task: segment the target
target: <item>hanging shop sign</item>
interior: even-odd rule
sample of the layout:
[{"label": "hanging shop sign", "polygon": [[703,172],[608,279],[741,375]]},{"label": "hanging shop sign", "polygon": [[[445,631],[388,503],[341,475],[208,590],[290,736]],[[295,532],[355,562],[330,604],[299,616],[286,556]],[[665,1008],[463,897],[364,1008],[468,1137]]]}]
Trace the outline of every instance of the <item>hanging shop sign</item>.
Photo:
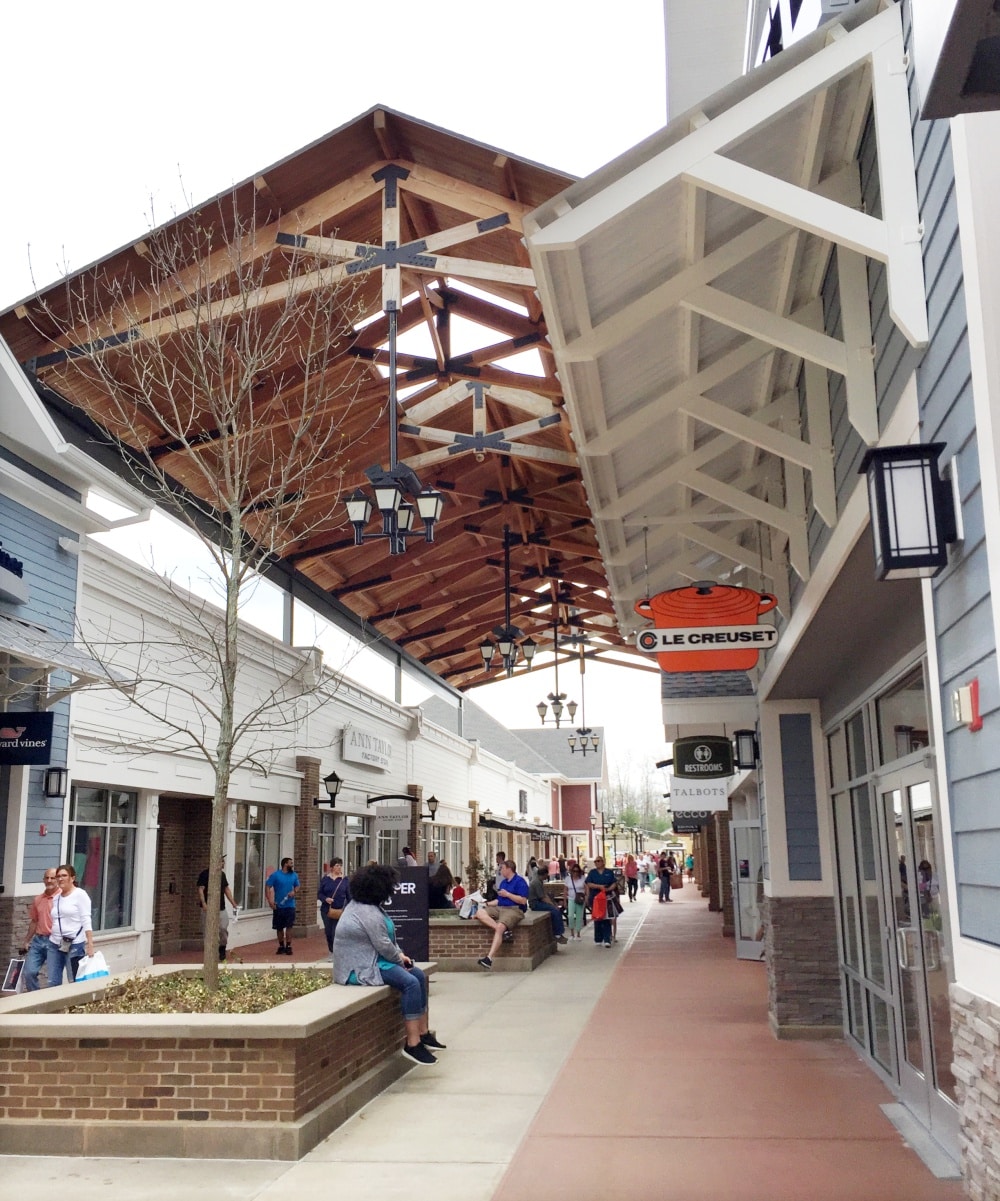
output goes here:
[{"label": "hanging shop sign", "polygon": [[681,834],[698,833],[706,825],[711,823],[713,812],[706,810],[674,810],[672,827],[674,834]]},{"label": "hanging shop sign", "polygon": [[429,875],[426,866],[411,867],[401,866],[396,869],[400,878],[390,899],[384,905],[385,912],[394,924],[397,943],[406,955],[415,961],[424,962],[429,959],[429,908],[428,887]]},{"label": "hanging shop sign", "polygon": [[778,604],[773,595],[739,587],[702,582],[689,586],[668,590],[634,603],[636,612],[654,621],[654,628],[641,630],[636,636],[639,651],[657,656],[659,665],[664,672],[701,672],[746,670],[756,665],[760,651],[772,647],[778,638],[775,627],[758,625],[758,617]]},{"label": "hanging shop sign", "polygon": [[673,773],[675,777],[702,780],[729,777],[734,774],[733,746],[730,738],[720,735],[683,736],[672,743],[673,759]]},{"label": "hanging shop sign", "polygon": [[729,778],[719,779],[693,780],[670,775],[670,798],[672,810],[674,806],[683,811],[692,809],[705,810],[712,812],[727,810],[730,782]]},{"label": "hanging shop sign", "polygon": [[392,743],[380,733],[350,724],[343,729],[342,758],[346,761],[388,772],[392,768],[393,748]]},{"label": "hanging shop sign", "polygon": [[27,602],[29,598],[28,586],[23,577],[24,573],[24,566],[22,562],[3,549],[0,542],[0,598],[17,604],[22,604]]},{"label": "hanging shop sign", "polygon": [[378,805],[375,810],[376,830],[409,830],[412,817],[412,812],[410,806],[400,806]]},{"label": "hanging shop sign", "polygon": [[53,714],[33,712],[0,712],[0,765],[48,765],[51,761],[51,748],[53,729]]}]

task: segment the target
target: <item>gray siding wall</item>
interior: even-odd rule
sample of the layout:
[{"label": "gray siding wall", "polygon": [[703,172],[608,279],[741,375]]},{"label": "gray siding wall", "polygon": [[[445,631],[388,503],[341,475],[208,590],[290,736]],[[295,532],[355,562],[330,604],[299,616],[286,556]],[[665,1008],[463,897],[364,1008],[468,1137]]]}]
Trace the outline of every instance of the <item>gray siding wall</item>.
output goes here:
[{"label": "gray siding wall", "polygon": [[786,828],[786,842],[790,880],[818,880],[822,879],[815,771],[814,767],[811,717],[807,714],[780,714],[779,728]]},{"label": "gray siding wall", "polygon": [[[79,557],[62,551],[57,542],[61,536],[76,537],[72,532],[0,494],[0,535],[5,550],[24,563],[24,577],[29,589],[29,600],[23,606],[0,600],[0,612],[45,628],[58,638],[73,642]],[[62,854],[63,802],[46,800],[43,794],[44,768],[33,768],[30,773],[29,792],[25,823],[25,848],[23,875],[26,880],[39,879],[45,866],[56,863]],[[54,721],[52,759],[53,764],[65,764],[68,756],[69,700],[65,699],[53,707]],[[0,873],[6,883],[13,883],[16,866],[3,864],[4,840],[0,838]],[[70,681],[64,673],[53,673],[53,685],[65,684]],[[41,836],[38,831],[42,825],[47,827],[47,836]]]},{"label": "gray siding wall", "polygon": [[[946,442],[945,461],[955,455],[958,464],[965,538],[946,570],[933,581],[933,605],[945,731],[945,755],[953,829],[959,929],[963,935],[1000,945],[1000,710],[1000,694],[981,494],[979,452],[976,436],[954,176],[948,121],[919,121],[911,79],[911,104],[919,202],[924,226],[924,260],[931,339],[916,373],[923,440]],[[984,730],[974,734],[953,722],[951,702],[952,690],[976,677],[979,681]],[[909,4],[903,10],[909,39]]]}]

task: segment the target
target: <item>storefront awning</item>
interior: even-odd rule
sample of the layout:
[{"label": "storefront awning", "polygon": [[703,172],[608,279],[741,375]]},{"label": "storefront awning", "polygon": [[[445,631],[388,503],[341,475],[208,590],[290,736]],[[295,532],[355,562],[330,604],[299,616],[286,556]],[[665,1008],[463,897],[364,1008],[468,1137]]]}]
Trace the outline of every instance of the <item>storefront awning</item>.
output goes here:
[{"label": "storefront awning", "polygon": [[[927,342],[927,320],[900,8],[884,0],[866,0],[692,110],[614,162],[537,210],[524,224],[619,626],[632,633],[644,625],[633,604],[652,594],[708,578],[773,592],[786,619],[795,585],[810,575],[809,513],[831,528],[838,520],[830,397],[842,389],[848,422],[865,444],[879,437],[867,272],[884,271],[887,316],[915,347]],[[877,173],[878,204],[862,212],[859,161],[864,146],[865,170]],[[823,313],[824,297],[839,296],[838,318]]]},{"label": "storefront awning", "polygon": [[51,672],[65,670],[72,678],[72,683],[47,695],[44,703],[47,709],[78,688],[98,684],[122,684],[127,677],[106,667],[87,652],[44,628],[0,613],[0,658],[3,662],[3,669],[0,673],[0,696],[5,702]]}]

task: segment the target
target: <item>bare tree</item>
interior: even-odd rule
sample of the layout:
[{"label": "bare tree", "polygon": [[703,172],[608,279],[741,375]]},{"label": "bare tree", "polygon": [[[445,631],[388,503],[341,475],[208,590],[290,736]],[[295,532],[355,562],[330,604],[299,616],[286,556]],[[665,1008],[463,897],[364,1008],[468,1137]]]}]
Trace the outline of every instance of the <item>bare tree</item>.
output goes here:
[{"label": "bare tree", "polygon": [[[351,445],[378,420],[379,406],[360,406],[366,376],[344,354],[363,315],[361,301],[341,266],[288,254],[273,234],[242,214],[234,195],[151,232],[132,254],[119,255],[49,291],[37,326],[63,351],[50,357],[43,378],[83,407],[117,447],[140,488],[196,535],[212,558],[219,589],[219,610],[178,587],[171,594],[186,616],[165,643],[158,634],[143,644],[127,676],[133,702],[155,717],[166,730],[157,745],[196,752],[211,766],[213,781],[208,897],[218,896],[230,779],[235,769],[250,762],[264,771],[283,731],[302,719],[306,696],[321,704],[327,687],[302,664],[240,710],[240,601],[258,573],[312,536],[343,523],[338,513],[344,462]],[[209,988],[218,987],[218,906],[208,904],[203,968]],[[122,649],[111,636],[103,652],[120,663]],[[181,656],[189,672],[182,683],[176,670]]]}]

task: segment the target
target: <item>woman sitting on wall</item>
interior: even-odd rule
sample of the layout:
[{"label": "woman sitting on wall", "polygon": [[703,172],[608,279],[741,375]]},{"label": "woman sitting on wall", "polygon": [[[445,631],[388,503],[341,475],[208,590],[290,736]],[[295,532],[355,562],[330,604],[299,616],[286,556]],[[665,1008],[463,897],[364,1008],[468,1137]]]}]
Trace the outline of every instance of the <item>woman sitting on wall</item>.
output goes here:
[{"label": "woman sitting on wall", "polygon": [[381,907],[392,897],[398,877],[394,869],[383,865],[362,867],[350,877],[351,899],[337,925],[334,940],[334,982],[343,985],[388,985],[400,991],[402,1012],[406,1029],[405,1054],[419,1064],[432,1064],[437,1061],[430,1049],[445,1049],[428,1026],[428,988],[425,973],[396,945],[394,924]]}]

